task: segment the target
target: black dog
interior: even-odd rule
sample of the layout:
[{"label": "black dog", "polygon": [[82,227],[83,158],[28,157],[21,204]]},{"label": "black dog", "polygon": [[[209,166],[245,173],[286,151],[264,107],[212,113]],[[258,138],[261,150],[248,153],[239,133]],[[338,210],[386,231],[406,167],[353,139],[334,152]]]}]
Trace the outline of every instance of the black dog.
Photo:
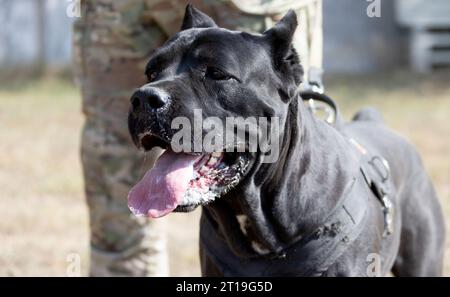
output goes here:
[{"label": "black dog", "polygon": [[[297,23],[296,14],[291,11],[271,29],[261,35],[227,30],[216,26],[214,20],[188,5],[181,31],[155,52],[147,66],[148,83],[137,90],[131,100],[132,105],[129,116],[129,130],[136,145],[147,150],[159,146],[167,149],[154,166],[129,193],[129,208],[137,215],[160,217],[172,211],[190,211],[202,204],[201,235],[201,252],[202,274],[208,276],[233,275],[353,276],[384,275],[390,271],[399,276],[436,276],[442,273],[445,234],[444,219],[435,192],[418,154],[410,144],[383,125],[373,111],[363,109],[352,122],[335,127],[315,118],[302,102],[296,91],[301,82],[303,71],[291,42]],[[169,146],[174,137],[173,120],[181,115],[193,121],[194,109],[200,109],[203,116],[213,116],[222,120],[228,117],[255,117],[278,118],[281,126],[279,136],[280,151],[275,163],[263,163],[264,154],[259,151],[175,153]],[[224,143],[227,148],[238,143]]]}]

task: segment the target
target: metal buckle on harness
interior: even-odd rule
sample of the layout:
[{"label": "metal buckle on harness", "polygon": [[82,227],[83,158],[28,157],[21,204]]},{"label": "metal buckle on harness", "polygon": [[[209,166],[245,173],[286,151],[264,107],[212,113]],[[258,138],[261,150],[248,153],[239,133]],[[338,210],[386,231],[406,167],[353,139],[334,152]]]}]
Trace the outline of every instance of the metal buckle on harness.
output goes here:
[{"label": "metal buckle on harness", "polygon": [[394,230],[393,231],[393,226],[394,210],[393,205],[388,195],[387,185],[384,183],[389,179],[390,173],[390,168],[388,163],[385,159],[381,157],[376,155],[371,158],[368,162],[381,179],[382,185],[374,183],[374,181],[372,181],[378,196],[383,207],[384,221],[384,230],[383,235],[384,237],[392,234]]},{"label": "metal buckle on harness", "polygon": [[[384,182],[389,178],[390,174],[390,168],[388,163],[385,159],[381,157],[376,155],[377,156],[373,156],[369,163],[374,169],[382,179],[382,182]],[[384,170],[380,169],[380,167],[384,168]]]},{"label": "metal buckle on harness", "polygon": [[[317,91],[310,85],[309,91],[303,91],[299,93],[308,108],[317,118],[322,119],[328,123],[328,124],[333,125],[336,123],[338,110],[336,105],[334,101],[329,97],[323,93],[323,89],[317,89]],[[324,115],[319,114],[322,111]]]},{"label": "metal buckle on harness", "polygon": [[387,195],[384,195],[381,200],[382,204],[383,204],[384,222],[384,226],[385,226],[383,234],[384,237],[388,236],[392,234],[394,230],[393,229],[394,221],[393,223],[394,214],[394,210],[392,202],[390,200]]},{"label": "metal buckle on harness", "polygon": [[326,115],[325,119],[324,120],[329,124],[333,124],[335,121],[335,111],[328,105],[322,102],[314,100],[315,99],[309,99],[308,102],[308,107],[311,111],[311,112],[317,116],[318,111],[323,111]]},{"label": "metal buckle on harness", "polygon": [[[380,177],[381,183],[374,179],[365,166],[361,166],[361,171],[367,183],[380,202],[382,206],[384,221],[384,226],[383,237],[391,235],[394,230],[394,219],[395,213],[394,206],[389,197],[388,184],[386,184],[390,176],[390,171],[389,162],[380,156],[375,155],[363,162],[367,162],[376,174]],[[349,140],[362,155],[368,157],[369,155],[367,150],[351,137]]]}]

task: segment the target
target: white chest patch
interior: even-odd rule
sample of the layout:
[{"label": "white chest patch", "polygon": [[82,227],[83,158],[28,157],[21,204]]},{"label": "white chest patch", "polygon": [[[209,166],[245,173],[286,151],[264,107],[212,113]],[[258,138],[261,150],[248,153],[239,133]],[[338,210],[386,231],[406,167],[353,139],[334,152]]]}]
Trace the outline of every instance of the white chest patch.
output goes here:
[{"label": "white chest patch", "polygon": [[[237,215],[236,218],[239,223],[240,229],[244,235],[248,235],[247,229],[249,226],[249,221],[247,216],[245,215]],[[251,245],[254,251],[259,254],[261,255],[268,254],[270,251],[262,246],[261,244],[256,241],[251,241]]]},{"label": "white chest patch", "polygon": [[238,215],[236,216],[238,223],[239,221],[240,228],[243,234],[246,235],[247,235],[248,217],[245,215]]}]

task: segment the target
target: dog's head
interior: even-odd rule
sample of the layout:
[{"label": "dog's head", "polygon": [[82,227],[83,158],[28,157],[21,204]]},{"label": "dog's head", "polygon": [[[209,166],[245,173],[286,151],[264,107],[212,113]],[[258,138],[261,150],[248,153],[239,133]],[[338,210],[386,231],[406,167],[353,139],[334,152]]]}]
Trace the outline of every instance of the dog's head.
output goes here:
[{"label": "dog's head", "polygon": [[[155,165],[129,193],[129,207],[135,214],[153,217],[160,217],[174,210],[189,211],[202,204],[210,202],[235,188],[244,180],[250,177],[252,168],[261,161],[263,155],[259,146],[255,146],[250,140],[262,142],[261,134],[272,135],[268,143],[280,143],[277,138],[282,137],[283,131],[273,136],[270,132],[275,120],[283,127],[288,113],[289,102],[301,81],[303,73],[298,57],[291,44],[297,24],[296,14],[291,10],[272,28],[261,34],[252,34],[219,28],[210,17],[188,5],[181,30],[153,54],[146,68],[148,83],[142,86],[132,95],[129,117],[129,129],[134,142],[138,147],[147,151],[157,146],[166,149]],[[261,132],[261,119],[266,119],[265,132]],[[226,122],[235,119],[234,126]],[[244,125],[238,126],[243,119]]]}]

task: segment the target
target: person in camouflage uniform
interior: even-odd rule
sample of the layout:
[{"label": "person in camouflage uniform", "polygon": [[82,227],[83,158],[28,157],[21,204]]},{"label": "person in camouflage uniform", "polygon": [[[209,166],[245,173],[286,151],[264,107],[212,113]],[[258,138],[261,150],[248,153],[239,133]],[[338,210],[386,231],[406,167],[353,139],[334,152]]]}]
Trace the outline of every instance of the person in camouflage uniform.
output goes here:
[{"label": "person in camouflage uniform", "polygon": [[166,39],[179,31],[186,6],[189,2],[209,15],[221,26],[230,29],[261,32],[269,28],[289,9],[297,10],[300,25],[294,42],[306,71],[306,81],[320,87],[320,73],[322,58],[321,0],[195,0],[191,1],[179,0],[92,0],[81,2],[81,17],[74,24],[74,53],[76,76],[81,86],[85,119],[82,135],[81,155],[84,172],[85,188],[90,216],[91,247],[90,276],[168,276],[168,262],[166,250],[165,220],[152,220],[133,216],[127,207],[127,193],[161,152],[156,149],[145,155],[133,146],[127,130],[127,117],[130,96],[136,87],[145,83],[144,67],[152,51],[163,44]]}]

